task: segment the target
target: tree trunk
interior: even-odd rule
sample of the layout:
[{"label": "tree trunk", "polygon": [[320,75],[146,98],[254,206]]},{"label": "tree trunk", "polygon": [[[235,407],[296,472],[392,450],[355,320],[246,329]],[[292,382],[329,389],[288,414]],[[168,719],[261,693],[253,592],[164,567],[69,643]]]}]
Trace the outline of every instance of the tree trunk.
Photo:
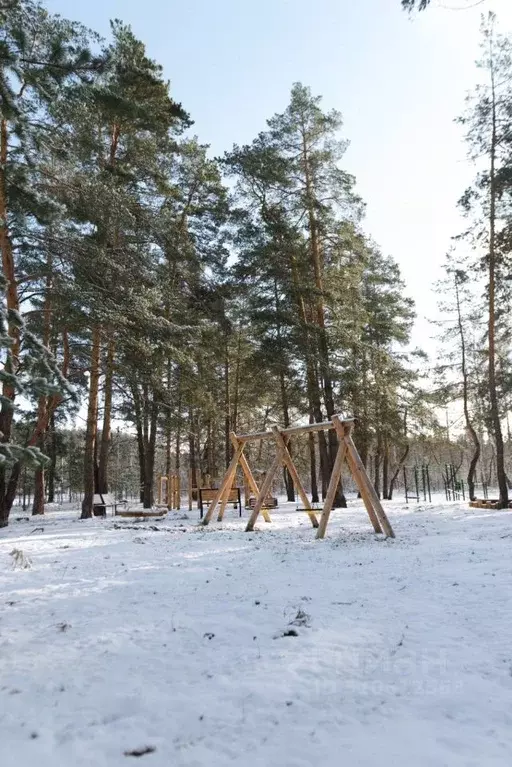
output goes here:
[{"label": "tree trunk", "polygon": [[[295,258],[291,253],[289,259],[291,269],[294,297],[294,301],[297,308],[299,321],[303,336],[303,345],[306,373],[306,385],[310,412],[316,422],[322,422],[323,417],[320,394],[320,387],[315,362],[315,356],[311,344],[311,335],[309,327],[309,320]],[[318,432],[318,438],[320,469],[323,499],[325,497],[329,481],[329,460],[327,450],[327,444],[324,432]]]},{"label": "tree trunk", "polygon": [[171,361],[169,357],[167,361],[167,405],[165,421],[165,433],[166,437],[165,458],[165,473],[168,478],[171,472],[172,456],[171,450],[172,436],[172,413],[171,409],[172,393],[172,374]]},{"label": "tree trunk", "polygon": [[32,509],[32,516],[37,515],[44,515],[45,485],[45,473],[44,468],[40,467],[35,470],[34,481],[34,495]]},{"label": "tree trunk", "polygon": [[[320,371],[323,387],[324,402],[328,420],[335,414],[334,394],[329,353],[329,347],[325,322],[324,294],[323,281],[323,256],[319,239],[318,223],[315,214],[316,204],[310,167],[310,159],[304,130],[303,135],[303,158],[307,211],[309,224],[310,251],[316,290],[316,317],[318,345],[318,355],[320,366]],[[329,481],[333,469],[338,449],[338,439],[336,430],[332,429],[327,432],[327,477]],[[340,479],[336,492],[333,504],[334,508],[347,506]]]},{"label": "tree trunk", "polygon": [[398,478],[400,472],[405,462],[410,451],[410,446],[408,443],[405,448],[404,452],[400,458],[397,466],[389,484],[388,500],[392,500],[395,485]]},{"label": "tree trunk", "polygon": [[235,377],[233,399],[233,410],[232,427],[236,434],[238,427],[239,404],[240,386],[241,353],[241,346],[242,332],[240,328],[238,329],[237,348],[237,352],[235,372]]},{"label": "tree trunk", "polygon": [[153,489],[154,483],[154,471],[156,444],[156,438],[158,414],[158,406],[153,396],[153,400],[150,405],[149,430],[147,445],[145,445],[144,487],[143,502],[143,507],[149,509],[153,507],[154,501]]},{"label": "tree trunk", "polygon": [[137,381],[131,381],[131,388],[134,407],[134,411],[138,451],[139,477],[139,501],[143,504],[144,494],[145,462],[145,445],[141,399]]},{"label": "tree trunk", "polygon": [[468,493],[471,501],[475,499],[475,481],[477,465],[479,460],[481,448],[479,439],[470,417],[469,408],[469,377],[467,369],[465,335],[463,326],[459,292],[459,287],[456,273],[455,278],[455,288],[458,323],[461,346],[461,367],[463,386],[463,405],[466,428],[473,442],[474,448],[467,475]]},{"label": "tree trunk", "polygon": [[195,431],[194,414],[191,407],[189,410],[189,464],[190,480],[192,488],[197,488],[197,469],[195,443]]},{"label": "tree trunk", "polygon": [[[3,117],[0,121],[0,246],[3,274],[7,282],[6,301],[8,310],[19,311],[19,303],[11,240],[8,227],[7,186],[8,132],[7,120]],[[0,411],[0,439],[4,444],[10,441],[12,429],[13,410],[9,403],[13,403],[15,396],[14,386],[5,381],[2,385],[3,400]],[[0,527],[7,526],[11,507],[13,502],[9,500],[9,488],[14,470],[13,466],[8,480],[8,469],[1,465],[0,470]],[[15,373],[17,369],[19,350],[19,329],[9,325],[8,333],[12,340],[12,346],[7,352],[4,368],[6,373]]]},{"label": "tree trunk", "polygon": [[176,426],[176,444],[175,467],[176,474],[179,478],[181,469],[181,445],[182,423],[181,413],[182,407],[182,395],[181,391],[180,380],[178,380],[177,414],[176,412],[177,419]]},{"label": "tree trunk", "polygon": [[383,461],[382,464],[382,496],[384,499],[388,499],[389,493],[389,488],[388,484],[389,480],[389,447],[387,439],[384,439]]},{"label": "tree trunk", "polygon": [[496,177],[497,127],[495,74],[493,65],[491,67],[492,95],[492,127],[491,150],[490,185],[489,231],[489,251],[488,324],[489,356],[488,367],[489,391],[491,410],[491,418],[493,426],[496,448],[496,463],[499,492],[499,506],[505,509],[508,505],[508,489],[505,469],[504,454],[504,448],[496,381],[496,351],[495,344],[496,322],[496,310],[495,306],[496,294],[496,204],[497,200]]},{"label": "tree trunk", "polygon": [[[398,462],[397,466],[389,484],[388,500],[392,500],[394,489],[395,484],[398,478],[400,472],[406,460],[410,450],[410,446],[409,443],[406,443],[405,449]],[[405,407],[403,423],[404,437],[407,441],[407,423],[408,411]]]},{"label": "tree trunk", "polygon": [[55,503],[55,486],[56,478],[57,456],[57,446],[55,420],[54,414],[52,414],[50,418],[48,434],[49,438],[49,455],[50,461],[47,474],[47,483],[48,503]]},{"label": "tree trunk", "polygon": [[231,425],[231,410],[230,387],[230,367],[229,346],[228,337],[226,333],[225,344],[224,379],[224,430],[225,452],[225,468],[227,469],[231,460],[231,453],[232,447],[230,439]]},{"label": "tree trunk", "polygon": [[[311,494],[311,499],[312,503],[319,503],[319,497],[317,479],[316,450],[314,433],[310,432],[308,435],[308,440],[310,464]],[[314,420],[310,415],[310,423],[314,423]]]},{"label": "tree trunk", "polygon": [[382,451],[382,439],[380,431],[377,437],[377,444],[375,453],[374,458],[374,487],[378,497],[381,498],[381,473]]},{"label": "tree trunk", "polygon": [[113,340],[109,341],[106,365],[104,400],[104,411],[98,469],[98,493],[108,493],[108,466],[111,441],[112,390],[113,384],[115,344]]},{"label": "tree trunk", "polygon": [[81,519],[92,518],[95,478],[95,464],[94,459],[96,442],[97,426],[98,397],[100,362],[101,332],[99,326],[93,328],[92,338],[91,361],[89,392],[89,398],[85,442],[83,482],[84,480],[84,497],[82,503]]},{"label": "tree trunk", "polygon": [[[290,424],[288,398],[283,369],[280,367],[279,375],[281,398],[283,421],[284,428],[289,428]],[[295,490],[293,480],[287,467],[283,467],[283,475],[287,498],[287,501],[291,502],[295,502]],[[292,455],[292,444],[290,439],[287,446],[289,451]]]},{"label": "tree trunk", "polygon": [[[276,319],[276,331],[278,363],[279,371],[279,380],[284,429],[290,426],[289,412],[288,393],[286,385],[285,370],[285,356],[281,325],[279,318],[280,304],[279,293],[277,279],[274,278],[274,296]],[[283,478],[288,502],[295,502],[295,490],[293,480],[287,467],[283,467]],[[291,453],[291,440],[288,444],[288,449]]]}]

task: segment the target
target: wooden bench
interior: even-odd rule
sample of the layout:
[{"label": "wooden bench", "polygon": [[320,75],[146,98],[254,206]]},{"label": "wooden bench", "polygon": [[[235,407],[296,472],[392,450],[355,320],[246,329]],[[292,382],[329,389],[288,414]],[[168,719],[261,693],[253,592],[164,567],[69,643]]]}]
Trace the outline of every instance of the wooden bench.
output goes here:
[{"label": "wooden bench", "polygon": [[[198,503],[200,511],[200,518],[203,519],[204,505],[208,506],[213,500],[218,492],[218,489],[210,488],[199,488],[198,492],[199,494],[199,501]],[[240,518],[242,516],[241,497],[241,489],[238,487],[231,489],[228,498],[228,503],[233,503],[235,510],[238,506]]]},{"label": "wooden bench", "polygon": [[104,493],[102,494],[94,494],[93,499],[93,510],[94,516],[102,517],[106,517],[107,511],[106,513],[107,507],[111,508],[113,514],[117,514],[117,510],[118,506],[125,506],[127,502],[118,502],[108,493]]},{"label": "wooden bench", "polygon": [[[272,509],[278,507],[278,498],[268,495],[266,498],[262,506],[262,508],[268,509]],[[249,499],[249,508],[253,509],[256,503],[256,499],[253,495]]]}]

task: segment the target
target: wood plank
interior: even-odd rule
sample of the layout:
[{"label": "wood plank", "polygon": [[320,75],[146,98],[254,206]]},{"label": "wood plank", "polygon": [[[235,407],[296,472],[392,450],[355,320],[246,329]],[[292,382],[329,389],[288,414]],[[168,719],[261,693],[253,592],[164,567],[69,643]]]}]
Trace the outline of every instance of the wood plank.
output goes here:
[{"label": "wood plank", "polygon": [[394,539],[395,535],[379,498],[370,480],[350,434],[344,437],[347,444],[348,452],[352,459],[357,469],[361,481],[365,487],[370,499],[381,528],[385,535]]},{"label": "wood plank", "polygon": [[246,532],[252,532],[265,499],[269,493],[273,479],[277,471],[281,464],[281,459],[279,455],[276,455],[272,464],[268,471],[257,498],[256,503],[246,526]]},{"label": "wood plank", "polygon": [[[254,477],[246,456],[242,453],[240,460],[240,465],[247,483],[251,491],[258,497],[259,493],[259,488]],[[233,432],[231,432],[230,437],[232,443],[236,451],[236,449],[239,443],[237,435]],[[266,523],[271,523],[271,518],[268,512],[265,508],[262,508],[261,512]]]},{"label": "wood plank", "polygon": [[232,458],[229,466],[224,476],[222,483],[210,505],[207,512],[204,517],[199,523],[205,526],[208,525],[212,517],[216,507],[219,501],[222,497],[228,486],[231,486],[241,454],[242,455],[244,448],[244,443],[240,443]]},{"label": "wood plank", "polygon": [[[233,485],[235,481],[236,475],[236,468],[232,475],[231,480],[226,487],[225,491],[221,499],[220,504],[219,512],[217,517],[217,521],[221,522],[223,519],[225,511]],[[236,452],[240,444],[237,439],[236,447],[234,448],[235,452]],[[230,432],[230,438],[232,433]]]},{"label": "wood plank", "polygon": [[278,453],[282,461],[288,470],[295,486],[300,496],[313,527],[318,528],[319,524],[316,516],[313,510],[311,510],[311,504],[299,476],[290,454],[286,443],[280,431],[274,426],[273,433],[276,441]]},{"label": "wood plank", "polygon": [[[278,430],[283,436],[327,430],[333,428],[333,421],[326,421],[324,422],[309,424],[302,426],[290,427]],[[267,431],[265,432],[259,432],[237,435],[237,439],[244,442],[255,441],[259,441],[273,437],[273,431]],[[353,423],[355,419],[351,418],[342,418],[338,416],[339,420],[343,423]]]},{"label": "wood plank", "polygon": [[[328,488],[316,536],[317,539],[324,539],[334,500],[341,476],[343,465],[345,461],[347,450],[347,445],[342,437],[339,441],[339,445]],[[341,424],[335,415],[332,419],[336,426],[336,421]],[[340,428],[343,433],[343,427]]]},{"label": "wood plank", "polygon": [[356,482],[372,525],[376,533],[381,533],[383,532],[379,521],[374,509],[372,502],[365,483],[362,478],[358,470],[358,467],[347,448],[346,458],[353,476]]},{"label": "wood plank", "polygon": [[[214,488],[202,488],[198,491],[201,493],[201,497],[204,503],[210,503],[214,499],[218,489]],[[238,487],[231,487],[229,494],[228,503],[238,503]]]}]

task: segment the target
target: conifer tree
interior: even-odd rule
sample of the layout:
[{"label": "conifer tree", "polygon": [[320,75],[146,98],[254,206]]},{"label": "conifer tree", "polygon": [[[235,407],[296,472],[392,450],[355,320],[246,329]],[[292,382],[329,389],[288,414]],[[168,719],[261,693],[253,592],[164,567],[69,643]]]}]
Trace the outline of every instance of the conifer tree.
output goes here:
[{"label": "conifer tree", "polygon": [[485,74],[486,82],[476,88],[474,95],[470,97],[468,113],[460,120],[465,127],[470,156],[482,163],[485,157],[486,168],[478,174],[475,184],[462,197],[461,204],[472,223],[468,233],[474,244],[477,256],[476,267],[486,275],[487,332],[489,415],[496,448],[496,463],[500,503],[503,508],[508,504],[508,488],[506,475],[502,421],[504,413],[499,390],[499,361],[497,351],[497,332],[500,302],[504,299],[505,276],[510,270],[510,247],[506,234],[511,200],[508,181],[510,174],[510,116],[512,68],[512,45],[511,40],[496,33],[496,17],[491,12],[482,22],[482,59],[478,66]]},{"label": "conifer tree", "polygon": [[[7,309],[11,318],[20,312],[20,256],[33,239],[37,229],[52,218],[51,204],[41,191],[39,181],[41,146],[46,136],[48,106],[65,84],[76,78],[86,81],[102,62],[93,59],[90,52],[91,35],[82,26],[51,15],[39,3],[29,0],[15,0],[0,7],[0,246],[3,276],[7,285]],[[2,409],[0,415],[0,430],[5,443],[11,438],[16,387],[10,385],[10,376],[30,367],[22,357],[20,323],[11,321],[8,330],[13,342],[7,350],[6,367],[7,377],[3,380]],[[9,477],[5,466],[0,469],[0,515],[7,520],[13,500],[20,471],[20,462],[14,462],[9,468]],[[47,398],[42,392],[32,435],[27,438],[30,444],[37,444],[46,430],[53,411],[59,405],[60,397]]]}]

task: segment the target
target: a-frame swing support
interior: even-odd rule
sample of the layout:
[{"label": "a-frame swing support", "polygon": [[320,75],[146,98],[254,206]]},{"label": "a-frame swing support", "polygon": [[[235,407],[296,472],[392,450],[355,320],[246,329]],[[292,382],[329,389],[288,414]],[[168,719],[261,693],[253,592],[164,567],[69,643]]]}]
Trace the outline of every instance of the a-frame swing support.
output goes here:
[{"label": "a-frame swing support", "polygon": [[[208,525],[219,505],[218,521],[222,520],[229,495],[235,479],[238,465],[242,468],[246,482],[251,490],[256,496],[256,501],[246,527],[246,532],[251,532],[261,512],[266,522],[271,522],[270,517],[264,504],[269,492],[275,475],[281,466],[286,466],[313,526],[317,531],[316,538],[324,538],[337,489],[342,476],[343,466],[347,464],[359,490],[374,530],[394,539],[394,532],[359,455],[352,438],[354,419],[345,419],[340,416],[333,416],[330,421],[282,429],[275,428],[271,431],[237,435],[233,431],[230,436],[234,451],[232,459],[227,469],[220,486],[200,524]],[[338,449],[321,515],[319,520],[311,506],[287,446],[288,441],[292,435],[325,430],[335,429],[338,439]],[[257,485],[244,452],[245,447],[249,442],[269,440],[274,442],[276,449],[275,456],[260,489]]]}]

